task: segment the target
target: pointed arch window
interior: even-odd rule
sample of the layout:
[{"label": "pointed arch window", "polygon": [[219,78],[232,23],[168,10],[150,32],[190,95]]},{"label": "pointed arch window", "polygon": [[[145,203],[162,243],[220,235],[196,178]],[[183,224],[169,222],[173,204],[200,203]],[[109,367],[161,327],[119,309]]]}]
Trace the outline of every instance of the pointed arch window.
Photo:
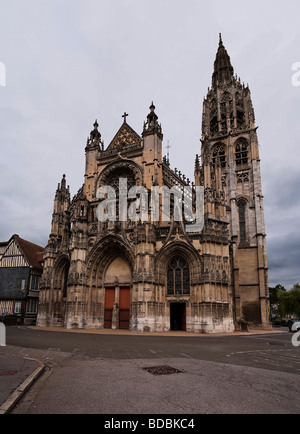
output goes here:
[{"label": "pointed arch window", "polygon": [[213,167],[215,167],[218,159],[220,160],[221,167],[224,168],[226,167],[226,155],[225,148],[222,146],[216,146],[213,150],[212,159]]},{"label": "pointed arch window", "polygon": [[238,202],[239,226],[240,230],[240,242],[246,242],[247,240],[246,221],[246,215],[247,201],[243,199]]},{"label": "pointed arch window", "polygon": [[210,107],[210,130],[211,134],[217,133],[218,131],[218,110],[217,101],[215,97],[211,102]]},{"label": "pointed arch window", "polygon": [[167,276],[167,291],[168,295],[186,295],[190,294],[190,273],[188,263],[181,257],[175,257],[170,263],[168,267]]},{"label": "pointed arch window", "polygon": [[66,264],[62,272],[62,287],[61,287],[63,294],[63,298],[65,298],[67,297],[68,287],[68,282],[69,268],[69,264]]},{"label": "pointed arch window", "polygon": [[210,124],[210,130],[211,134],[217,133],[218,131],[218,120],[217,116],[215,116],[211,119]]},{"label": "pointed arch window", "polygon": [[235,153],[235,158],[237,167],[238,166],[242,165],[246,165],[248,164],[249,156],[248,144],[246,142],[242,141],[236,144]]},{"label": "pointed arch window", "polygon": [[236,105],[236,110],[237,126],[238,128],[242,128],[244,126],[245,120],[244,106],[243,99],[240,93],[238,92],[237,91],[235,95]]},{"label": "pointed arch window", "polygon": [[233,100],[232,96],[228,91],[224,92],[221,98],[220,106],[221,120],[221,130],[223,131],[227,131],[227,117],[229,117],[230,121],[230,125],[232,129],[234,125]]}]

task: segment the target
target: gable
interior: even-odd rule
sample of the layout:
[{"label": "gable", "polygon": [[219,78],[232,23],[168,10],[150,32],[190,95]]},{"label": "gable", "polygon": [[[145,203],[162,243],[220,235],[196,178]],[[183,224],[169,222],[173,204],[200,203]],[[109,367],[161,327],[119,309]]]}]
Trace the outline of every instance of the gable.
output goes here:
[{"label": "gable", "polygon": [[21,251],[18,244],[15,239],[16,238],[12,238],[8,244],[7,248],[4,252],[0,262],[0,268],[17,267],[28,267],[29,263],[25,257],[25,256]]},{"label": "gable", "polygon": [[6,248],[4,248],[5,243],[1,243],[2,245],[0,250],[1,254],[0,259],[0,268],[4,268],[29,267],[33,267],[37,268],[42,269],[42,264],[44,248],[21,238],[17,235],[13,235],[10,240],[6,244]]},{"label": "gable", "polygon": [[107,149],[110,150],[115,149],[119,149],[121,150],[122,148],[136,144],[140,144],[142,139],[141,138],[125,121],[115,136],[110,144]]},{"label": "gable", "polygon": [[1,242],[0,245],[0,262],[1,260],[1,259],[7,248],[8,244],[8,242]]}]

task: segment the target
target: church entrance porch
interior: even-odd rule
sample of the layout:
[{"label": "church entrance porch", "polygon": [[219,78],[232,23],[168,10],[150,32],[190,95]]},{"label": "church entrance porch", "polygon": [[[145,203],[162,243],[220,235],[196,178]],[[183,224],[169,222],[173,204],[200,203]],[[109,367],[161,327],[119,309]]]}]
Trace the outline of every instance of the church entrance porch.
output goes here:
[{"label": "church entrance porch", "polygon": [[104,328],[116,330],[117,329],[129,329],[130,327],[131,284],[131,271],[129,263],[121,256],[116,256],[109,264],[105,271],[104,282],[105,293],[104,316]]},{"label": "church entrance porch", "polygon": [[170,303],[170,329],[173,331],[186,331],[186,304],[184,303]]}]

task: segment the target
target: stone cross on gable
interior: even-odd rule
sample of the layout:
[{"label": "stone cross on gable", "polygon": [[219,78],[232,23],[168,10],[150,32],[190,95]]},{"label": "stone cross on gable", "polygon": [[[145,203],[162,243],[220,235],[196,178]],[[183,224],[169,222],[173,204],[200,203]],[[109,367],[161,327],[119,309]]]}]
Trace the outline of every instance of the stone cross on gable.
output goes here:
[{"label": "stone cross on gable", "polygon": [[129,116],[125,111],[123,116],[122,116],[124,119],[124,123],[126,123],[126,118]]},{"label": "stone cross on gable", "polygon": [[172,148],[172,145],[171,147],[168,140],[168,145],[166,146],[167,152],[167,159],[169,162],[170,152],[170,148]]}]

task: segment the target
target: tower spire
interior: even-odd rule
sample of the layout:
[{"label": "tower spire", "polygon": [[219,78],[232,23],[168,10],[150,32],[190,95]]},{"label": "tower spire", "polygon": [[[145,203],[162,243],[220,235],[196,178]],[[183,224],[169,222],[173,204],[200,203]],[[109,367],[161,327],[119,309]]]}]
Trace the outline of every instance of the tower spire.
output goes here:
[{"label": "tower spire", "polygon": [[150,112],[147,117],[147,121],[144,125],[144,129],[142,135],[143,136],[155,133],[162,139],[163,137],[162,131],[161,124],[158,123],[158,117],[155,112],[155,106],[152,100],[152,103],[149,108]]},{"label": "tower spire", "polygon": [[96,118],[94,125],[94,130],[91,131],[90,136],[90,140],[92,144],[94,142],[99,143],[101,140],[101,135],[99,131],[98,130],[99,125],[97,120]]},{"label": "tower spire", "polygon": [[232,67],[230,58],[223,44],[221,32],[219,35],[219,45],[214,66],[214,71],[212,79],[212,84],[215,88],[218,83],[227,82],[231,81],[233,77],[234,73],[234,68]]}]

